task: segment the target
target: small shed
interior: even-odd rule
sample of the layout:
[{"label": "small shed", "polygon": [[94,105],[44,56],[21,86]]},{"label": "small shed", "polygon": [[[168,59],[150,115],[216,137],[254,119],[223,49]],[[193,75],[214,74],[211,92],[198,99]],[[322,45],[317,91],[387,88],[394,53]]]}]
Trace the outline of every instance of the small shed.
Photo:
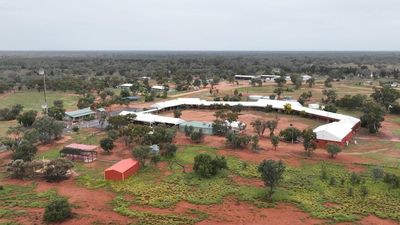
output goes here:
[{"label": "small shed", "polygon": [[212,123],[208,122],[193,121],[190,121],[186,122],[179,124],[179,128],[183,133],[185,130],[186,125],[188,127],[192,126],[194,130],[194,131],[198,132],[201,129],[203,133],[204,134],[211,135],[212,133]]},{"label": "small shed", "polygon": [[75,121],[83,119],[88,119],[96,114],[95,112],[88,107],[89,108],[78,109],[80,110],[70,111],[65,113],[67,119],[69,119]]},{"label": "small shed", "polygon": [[139,162],[133,159],[129,158],[120,161],[108,168],[104,171],[104,177],[106,180],[123,181],[128,178],[139,170],[140,166]]},{"label": "small shed", "polygon": [[97,159],[97,153],[96,149],[99,147],[95,145],[91,145],[79,144],[74,143],[66,146],[60,151],[60,157],[64,157],[73,161],[79,161],[87,163],[92,162]]}]

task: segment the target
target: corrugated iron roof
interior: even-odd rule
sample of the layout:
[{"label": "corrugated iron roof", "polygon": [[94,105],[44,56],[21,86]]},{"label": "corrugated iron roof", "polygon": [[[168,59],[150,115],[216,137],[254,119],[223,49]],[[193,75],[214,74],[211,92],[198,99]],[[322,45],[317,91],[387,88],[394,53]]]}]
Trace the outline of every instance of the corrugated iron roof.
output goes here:
[{"label": "corrugated iron roof", "polygon": [[96,113],[90,109],[90,107],[87,108],[85,108],[78,110],[68,112],[64,113],[68,116],[73,118],[78,117],[90,115]]},{"label": "corrugated iron roof", "polygon": [[71,143],[73,144],[70,144],[64,147],[67,148],[71,148],[83,150],[90,151],[94,150],[99,146],[93,145],[88,145],[75,143]]},{"label": "corrugated iron roof", "polygon": [[133,159],[129,158],[128,159],[124,159],[118,162],[105,170],[106,171],[116,171],[122,173],[128,170],[134,166],[139,163],[139,162]]}]

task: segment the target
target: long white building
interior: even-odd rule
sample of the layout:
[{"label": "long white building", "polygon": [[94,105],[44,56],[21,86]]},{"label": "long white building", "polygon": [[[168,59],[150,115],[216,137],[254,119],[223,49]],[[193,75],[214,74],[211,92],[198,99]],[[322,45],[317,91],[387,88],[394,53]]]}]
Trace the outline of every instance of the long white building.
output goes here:
[{"label": "long white building", "polygon": [[330,122],[313,129],[317,136],[318,146],[325,147],[327,143],[335,143],[343,146],[349,141],[360,125],[360,119],[342,114],[329,112],[317,109],[310,108],[302,106],[298,101],[288,101],[265,99],[260,99],[256,101],[212,101],[202,100],[199,98],[177,98],[179,99],[170,100],[153,104],[149,110],[138,112],[132,112],[124,111],[119,114],[124,115],[131,113],[137,114],[136,121],[145,123],[154,124],[160,123],[172,125],[178,125],[184,122],[182,119],[156,115],[152,114],[162,111],[172,110],[178,108],[210,108],[217,105],[227,105],[231,106],[240,105],[247,109],[262,110],[269,106],[276,110],[284,110],[285,104],[290,104],[293,111],[304,114],[311,118],[321,119]]}]

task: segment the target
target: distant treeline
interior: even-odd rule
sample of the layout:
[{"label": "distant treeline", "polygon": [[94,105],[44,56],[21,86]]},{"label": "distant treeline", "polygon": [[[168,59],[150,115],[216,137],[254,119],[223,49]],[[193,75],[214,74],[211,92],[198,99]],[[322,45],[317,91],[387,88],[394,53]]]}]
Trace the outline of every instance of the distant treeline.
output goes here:
[{"label": "distant treeline", "polygon": [[140,77],[149,76],[156,79],[161,85],[171,78],[175,81],[191,81],[195,77],[211,78],[215,77],[228,78],[236,74],[274,74],[289,75],[293,73],[328,76],[335,78],[342,78],[351,76],[368,77],[373,73],[375,78],[379,77],[396,79],[400,78],[400,52],[130,52],[0,52],[0,93],[12,88],[42,88],[42,78],[35,73],[39,68],[44,68],[48,76],[48,88],[55,90],[70,90],[79,91],[83,89],[94,88],[114,87],[122,82],[133,81]]}]

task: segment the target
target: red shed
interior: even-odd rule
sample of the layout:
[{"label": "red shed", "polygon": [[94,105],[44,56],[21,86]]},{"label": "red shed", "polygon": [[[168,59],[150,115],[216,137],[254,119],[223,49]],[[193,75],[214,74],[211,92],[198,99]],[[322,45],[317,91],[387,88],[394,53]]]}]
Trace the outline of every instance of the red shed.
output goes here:
[{"label": "red shed", "polygon": [[122,181],[128,178],[133,174],[138,171],[140,167],[139,162],[130,158],[129,159],[125,159],[120,161],[108,168],[104,171],[104,178],[107,180],[111,180]]}]

